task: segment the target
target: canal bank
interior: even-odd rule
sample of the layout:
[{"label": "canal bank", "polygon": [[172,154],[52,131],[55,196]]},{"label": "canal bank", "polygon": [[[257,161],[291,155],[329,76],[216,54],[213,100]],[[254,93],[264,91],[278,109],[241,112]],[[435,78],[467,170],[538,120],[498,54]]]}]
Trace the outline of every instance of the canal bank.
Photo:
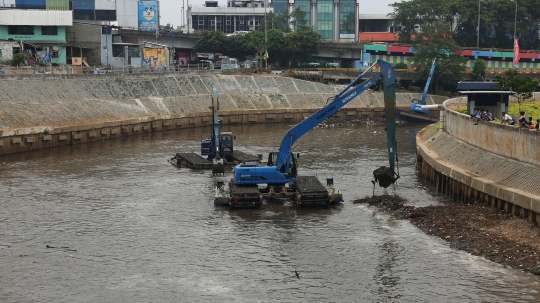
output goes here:
[{"label": "canal bank", "polygon": [[491,122],[480,121],[478,125],[467,115],[448,109],[451,104],[463,101],[459,98],[444,101],[441,110],[441,121],[425,128],[417,134],[417,165],[423,177],[431,182],[439,193],[450,197],[455,201],[469,203],[480,202],[523,218],[533,224],[540,225],[540,187],[538,183],[540,176],[540,154],[537,149],[540,144],[540,132]]},{"label": "canal bank", "polygon": [[[209,126],[211,118],[210,99],[212,88],[218,88],[220,107],[219,115],[223,125],[274,123],[286,122],[296,123],[326,104],[342,88],[279,76],[251,76],[229,75],[207,72],[203,73],[189,73],[142,75],[25,75],[0,77],[0,88],[4,93],[0,99],[0,155],[53,147],[78,144],[159,131]],[[375,119],[383,115],[383,93],[369,91],[361,94],[334,116],[342,120]],[[413,98],[419,98],[420,94],[396,93],[397,107],[407,108]],[[428,103],[442,103],[444,96],[428,96]]]}]

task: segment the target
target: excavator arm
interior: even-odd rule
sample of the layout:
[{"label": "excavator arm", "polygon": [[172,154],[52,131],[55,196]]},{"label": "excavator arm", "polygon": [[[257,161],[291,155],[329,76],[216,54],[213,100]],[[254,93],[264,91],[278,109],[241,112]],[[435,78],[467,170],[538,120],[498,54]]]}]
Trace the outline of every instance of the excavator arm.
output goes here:
[{"label": "excavator arm", "polygon": [[426,103],[426,98],[430,84],[432,78],[435,70],[436,62],[437,58],[433,59],[433,60],[431,68],[429,74],[424,91],[422,97],[421,101],[420,99],[420,104],[425,105]]},{"label": "excavator arm", "polygon": [[[334,97],[333,101],[314,113],[306,119],[295,125],[285,133],[279,148],[276,165],[276,169],[281,168],[284,163],[287,171],[290,164],[290,157],[288,157],[293,144],[301,137],[320,123],[330,117],[356,97],[373,85],[380,79],[383,79],[386,100],[387,89],[389,97],[393,92],[395,79],[393,67],[389,64],[379,59],[377,63],[372,65],[367,71],[360,75],[346,87]],[[374,74],[368,79],[364,81],[357,86],[353,88],[352,87],[361,81],[362,76],[377,64],[380,66],[380,72]],[[395,107],[395,93],[393,95],[394,109]],[[393,114],[395,116],[395,110]]]}]

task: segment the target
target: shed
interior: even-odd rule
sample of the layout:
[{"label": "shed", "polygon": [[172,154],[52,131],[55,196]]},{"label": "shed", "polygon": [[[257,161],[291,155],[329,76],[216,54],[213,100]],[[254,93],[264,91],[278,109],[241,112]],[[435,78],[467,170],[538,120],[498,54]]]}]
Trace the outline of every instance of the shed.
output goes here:
[{"label": "shed", "polygon": [[457,91],[461,94],[467,96],[467,110],[469,114],[473,114],[474,108],[480,108],[492,112],[495,117],[499,117],[502,111],[508,112],[508,104],[510,95],[514,94],[514,92],[505,87],[505,90],[500,90],[497,86],[498,82],[477,82],[467,81],[465,82],[458,82]]}]

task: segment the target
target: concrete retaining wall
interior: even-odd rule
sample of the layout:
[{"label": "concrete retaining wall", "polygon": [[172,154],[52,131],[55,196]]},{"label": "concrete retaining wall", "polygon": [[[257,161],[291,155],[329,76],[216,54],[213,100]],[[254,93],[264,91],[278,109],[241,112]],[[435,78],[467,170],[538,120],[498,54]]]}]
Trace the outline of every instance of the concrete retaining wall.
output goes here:
[{"label": "concrete retaining wall", "polygon": [[476,126],[470,116],[451,110],[446,107],[456,102],[460,102],[462,98],[457,98],[445,101],[444,115],[446,122],[445,130],[450,134],[456,138],[490,152],[517,160],[537,165],[540,165],[540,131],[525,129],[520,129],[514,126],[502,125],[498,123],[481,121]]},{"label": "concrete retaining wall", "polygon": [[[223,124],[235,123],[240,124],[278,122],[298,122],[326,104],[341,88],[286,77],[258,76],[236,76],[211,73],[173,73],[167,74],[132,75],[41,75],[7,76],[0,78],[0,105],[0,155],[62,145],[76,144],[140,133],[170,129],[205,126],[210,125],[211,88],[218,88],[220,107],[220,118]],[[337,116],[346,120],[382,117],[383,95],[377,92],[365,92],[349,103]],[[419,98],[420,94],[398,93],[396,97],[398,106],[408,107],[412,98]],[[444,97],[429,96],[428,103],[441,103]]]},{"label": "concrete retaining wall", "polygon": [[422,175],[436,187],[437,191],[450,197],[455,201],[466,202],[472,202],[481,201],[485,203],[527,219],[530,223],[540,223],[540,185],[537,181],[540,177],[540,163],[537,157],[530,154],[534,149],[534,144],[538,148],[538,131],[521,130],[516,127],[487,122],[481,122],[476,126],[469,116],[450,111],[446,106],[459,100],[453,99],[444,102],[442,120],[439,124],[430,125],[417,134],[417,163]]}]

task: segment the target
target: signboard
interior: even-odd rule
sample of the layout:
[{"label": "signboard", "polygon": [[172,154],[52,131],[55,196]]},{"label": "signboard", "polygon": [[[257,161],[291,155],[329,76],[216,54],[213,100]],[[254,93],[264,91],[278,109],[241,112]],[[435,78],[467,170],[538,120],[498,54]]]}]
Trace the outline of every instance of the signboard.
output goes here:
[{"label": "signboard", "polygon": [[515,68],[519,67],[519,49],[518,40],[516,37],[514,40],[514,53],[513,64]]},{"label": "signboard", "polygon": [[157,7],[157,0],[139,0],[138,5],[138,27],[140,31],[156,31],[157,21],[157,14],[158,16]]}]

